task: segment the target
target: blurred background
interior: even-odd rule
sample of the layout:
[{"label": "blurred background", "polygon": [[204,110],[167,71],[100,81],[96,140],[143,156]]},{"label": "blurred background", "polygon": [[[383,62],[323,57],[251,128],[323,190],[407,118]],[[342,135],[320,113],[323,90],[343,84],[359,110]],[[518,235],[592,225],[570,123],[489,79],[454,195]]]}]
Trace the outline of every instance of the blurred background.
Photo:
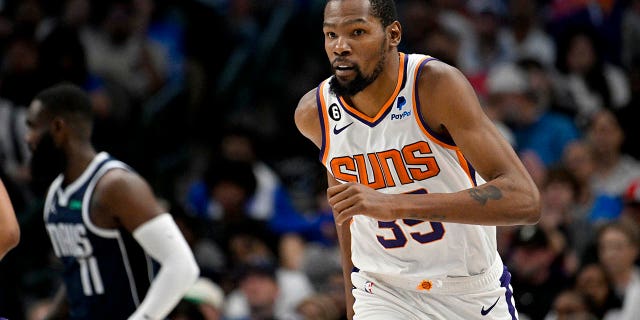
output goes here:
[{"label": "blurred background", "polygon": [[[26,108],[37,91],[61,81],[73,82],[89,92],[95,112],[94,144],[129,164],[150,182],[159,199],[176,218],[200,265],[203,276],[174,311],[170,319],[344,319],[344,291],[333,218],[325,196],[326,172],[318,161],[318,149],[296,131],[292,115],[301,96],[331,74],[323,46],[322,19],[325,0],[0,0],[0,175],[10,193],[22,230],[21,244],[0,263],[0,316],[14,320],[43,318],[60,283],[60,265],[53,253],[42,222],[42,198],[45,187],[29,176],[29,152],[24,142]],[[543,203],[541,220],[536,226],[498,228],[499,250],[513,276],[514,297],[522,319],[638,319],[624,312],[640,302],[639,236],[640,213],[640,0],[397,0],[403,31],[401,52],[429,54],[462,70],[475,89],[484,109],[518,153],[540,189]]]}]

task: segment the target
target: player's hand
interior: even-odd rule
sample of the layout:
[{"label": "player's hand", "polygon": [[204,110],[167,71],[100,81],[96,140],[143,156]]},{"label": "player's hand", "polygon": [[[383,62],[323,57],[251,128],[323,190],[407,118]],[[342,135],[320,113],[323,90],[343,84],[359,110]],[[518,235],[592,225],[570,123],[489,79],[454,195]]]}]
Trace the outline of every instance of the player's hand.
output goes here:
[{"label": "player's hand", "polygon": [[340,225],[355,215],[359,214],[369,216],[378,220],[387,221],[395,220],[393,206],[392,195],[382,193],[364,185],[350,182],[330,187],[327,190],[328,201],[334,212],[334,220]]}]

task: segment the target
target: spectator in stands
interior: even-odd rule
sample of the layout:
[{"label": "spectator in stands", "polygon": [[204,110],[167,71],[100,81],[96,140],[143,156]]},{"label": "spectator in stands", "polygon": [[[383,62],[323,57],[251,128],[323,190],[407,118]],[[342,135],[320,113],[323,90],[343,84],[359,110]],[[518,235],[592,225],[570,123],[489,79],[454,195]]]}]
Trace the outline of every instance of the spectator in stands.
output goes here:
[{"label": "spectator in stands", "polygon": [[505,116],[505,121],[510,125],[515,138],[516,151],[520,153],[531,151],[538,157],[540,162],[546,167],[556,164],[559,160],[565,146],[578,138],[579,132],[570,119],[548,110],[548,106],[543,104],[537,97],[536,93],[531,86],[529,76],[523,69],[514,64],[506,64],[496,67],[491,73],[487,83],[493,84],[490,90],[495,94],[501,94],[493,100],[496,105],[501,105]]},{"label": "spectator in stands", "polygon": [[633,178],[640,176],[640,162],[626,154],[622,153],[621,148],[623,142],[625,138],[619,122],[614,113],[608,110],[601,110],[594,113],[586,130],[586,140],[589,144],[594,156],[595,169],[591,182],[591,187],[596,194],[603,194],[615,197],[620,197]]},{"label": "spectator in stands", "polygon": [[512,48],[515,60],[530,58],[538,59],[545,67],[553,66],[556,57],[556,49],[554,41],[545,31],[540,23],[538,13],[538,3],[534,1],[524,0],[514,0],[509,1],[507,18],[510,26],[501,30],[499,36],[506,45]]},{"label": "spectator in stands", "polygon": [[640,228],[640,176],[631,182],[623,195],[623,204],[624,204],[622,212],[621,217],[624,221],[634,224]]},{"label": "spectator in stands", "polygon": [[[295,208],[288,190],[281,180],[277,172],[268,164],[259,157],[257,138],[252,131],[238,127],[226,131],[220,139],[219,148],[215,149],[214,154],[218,154],[225,158],[237,163],[246,163],[254,177],[255,186],[251,194],[247,195],[245,206],[246,214],[253,219],[267,223],[270,229],[275,233],[282,234],[289,232],[301,232],[307,230],[311,221],[306,220]],[[207,192],[207,187],[203,180],[196,180],[188,188],[187,205],[196,215],[212,214],[205,212],[218,204],[210,198],[211,194]],[[214,163],[210,166],[218,165]]]},{"label": "spectator in stands", "polygon": [[584,235],[591,230],[590,225],[586,220],[575,219],[573,214],[579,189],[578,182],[569,171],[562,167],[557,167],[548,171],[547,176],[541,190],[541,218],[538,224],[545,232],[548,236],[551,244],[559,254],[564,268],[568,275],[573,275],[579,266],[579,258],[581,254],[581,249],[587,244],[582,244]]},{"label": "spectator in stands", "polygon": [[568,279],[559,263],[559,254],[552,245],[549,238],[543,230],[536,226],[525,226],[518,229],[511,245],[511,251],[507,260],[507,264],[512,275],[512,286],[519,289],[514,291],[514,298],[519,314],[534,319],[542,319],[551,307],[556,295],[568,285]]},{"label": "spectator in stands", "polygon": [[559,293],[554,301],[552,311],[543,319],[548,320],[595,320],[595,316],[590,313],[588,303],[585,296],[581,294],[581,293],[571,289],[567,289]]},{"label": "spectator in stands", "polygon": [[99,7],[95,10],[103,9],[103,17],[99,22],[99,27],[91,29],[82,35],[82,40],[86,51],[88,67],[90,71],[110,82],[123,88],[134,104],[140,102],[149,97],[160,89],[166,81],[167,71],[167,52],[157,43],[152,41],[144,34],[136,33],[136,11],[131,1],[123,0],[105,2],[104,7]]},{"label": "spectator in stands", "polygon": [[601,52],[605,49],[596,32],[587,28],[576,27],[568,30],[564,36],[558,41],[557,67],[563,80],[564,88],[572,98],[574,114],[579,125],[583,125],[597,111],[603,109],[618,109],[627,105],[630,99],[630,90],[627,77],[621,68],[606,61]]},{"label": "spectator in stands", "polygon": [[231,292],[228,297],[225,307],[225,318],[230,320],[243,319],[288,319],[296,314],[296,308],[300,302],[315,292],[305,274],[280,268],[272,264],[254,263],[240,266],[239,271],[238,289]]},{"label": "spectator in stands", "polygon": [[576,276],[575,289],[586,297],[590,312],[595,315],[598,319],[605,319],[608,313],[612,314],[617,313],[621,306],[621,301],[616,295],[613,289],[613,286],[602,265],[596,262],[588,262],[581,267]]},{"label": "spectator in stands", "polygon": [[299,303],[296,309],[298,315],[305,320],[340,320],[340,313],[331,298],[323,294],[316,294],[305,299]]},{"label": "spectator in stands", "polygon": [[603,226],[597,234],[598,252],[599,261],[603,266],[608,276],[612,282],[615,293],[622,301],[621,319],[632,319],[638,315],[638,309],[639,305],[637,300],[640,296],[640,268],[635,263],[640,253],[640,235],[639,231],[635,225],[618,222],[613,222]]},{"label": "spectator in stands", "polygon": [[170,316],[170,320],[223,320],[222,315],[225,295],[221,287],[205,277],[200,277],[194,284],[192,288],[187,292],[182,300],[174,309]]}]

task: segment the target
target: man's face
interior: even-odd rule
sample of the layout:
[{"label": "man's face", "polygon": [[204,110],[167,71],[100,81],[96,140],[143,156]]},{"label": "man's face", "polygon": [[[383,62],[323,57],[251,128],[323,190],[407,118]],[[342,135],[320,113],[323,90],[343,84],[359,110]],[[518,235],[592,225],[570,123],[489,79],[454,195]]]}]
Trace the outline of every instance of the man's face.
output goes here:
[{"label": "man's face", "polygon": [[624,141],[624,134],[615,116],[610,111],[600,111],[593,116],[593,120],[586,133],[586,137],[598,154],[605,154],[618,153]]},{"label": "man's face", "polygon": [[388,42],[385,29],[381,25],[380,20],[370,15],[370,5],[368,0],[349,0],[347,1],[332,1],[327,4],[324,14],[323,32],[325,39],[325,50],[329,59],[334,76],[330,83],[330,87],[333,92],[342,96],[353,96],[375,81],[383,70],[388,51]]},{"label": "man's face", "polygon": [[251,307],[260,309],[265,308],[269,308],[273,306],[278,295],[279,290],[276,279],[268,275],[257,273],[247,275],[240,283],[240,289],[245,294],[247,301]]},{"label": "man's face", "polygon": [[610,274],[622,273],[633,268],[634,262],[638,254],[638,249],[628,236],[621,230],[611,226],[603,231],[598,240],[598,255],[601,263]]},{"label": "man's face", "polygon": [[66,159],[63,151],[54,141],[51,131],[51,119],[44,114],[43,107],[41,101],[35,100],[30,105],[27,116],[27,123],[28,131],[25,139],[32,153],[30,166],[33,186],[37,190],[44,188],[60,173],[66,168]]}]

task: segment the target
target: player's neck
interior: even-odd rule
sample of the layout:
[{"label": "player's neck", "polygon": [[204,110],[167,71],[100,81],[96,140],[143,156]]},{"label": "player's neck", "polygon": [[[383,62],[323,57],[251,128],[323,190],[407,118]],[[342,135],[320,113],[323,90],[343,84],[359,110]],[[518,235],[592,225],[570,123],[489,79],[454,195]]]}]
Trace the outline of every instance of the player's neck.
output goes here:
[{"label": "player's neck", "polygon": [[394,54],[390,54],[387,60],[383,71],[376,80],[359,93],[347,99],[348,104],[370,117],[375,117],[388,101],[394,93],[398,82],[403,80],[399,78],[400,57],[398,53]]},{"label": "player's neck", "polygon": [[69,147],[66,153],[67,159],[67,163],[64,174],[65,178],[65,184],[69,183],[76,180],[86,169],[89,165],[96,155],[96,152],[92,145],[81,145],[73,146]]}]

